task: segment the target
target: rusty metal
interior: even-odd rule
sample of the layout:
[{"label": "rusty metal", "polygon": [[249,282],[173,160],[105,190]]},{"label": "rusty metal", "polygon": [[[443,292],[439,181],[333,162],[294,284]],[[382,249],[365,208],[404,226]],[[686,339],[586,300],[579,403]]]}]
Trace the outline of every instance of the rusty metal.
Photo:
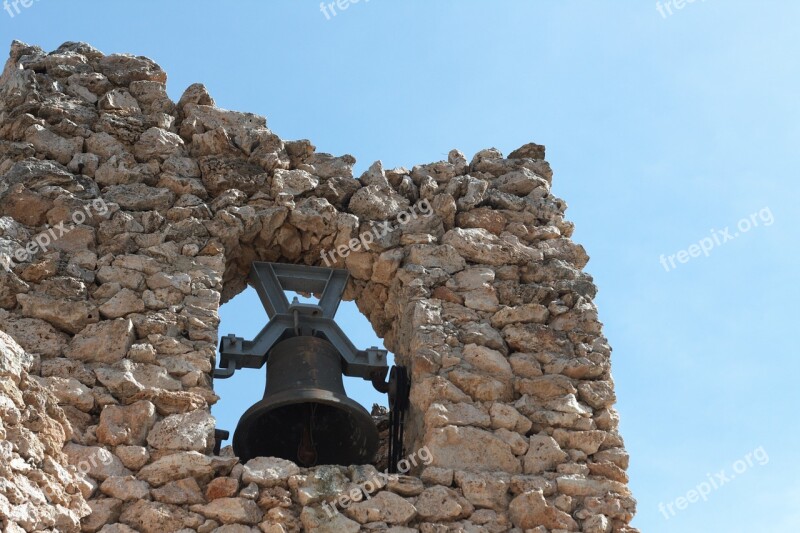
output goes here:
[{"label": "rusty metal", "polygon": [[[249,282],[256,290],[271,320],[251,342],[231,333],[221,339],[219,368],[214,371],[213,378],[226,379],[242,368],[260,368],[266,363],[269,350],[279,341],[292,335],[311,335],[327,339],[338,350],[342,358],[342,370],[345,375],[370,380],[384,380],[388,372],[387,351],[372,347],[366,350],[357,350],[335,321],[334,317],[350,274],[345,270],[305,266],[254,262],[249,277]],[[320,294],[319,304],[289,303],[284,290]]]},{"label": "rusty metal", "polygon": [[263,399],[248,409],[241,418],[234,434],[233,445],[236,455],[244,462],[254,457],[271,456],[288,459],[304,466],[319,464],[365,464],[373,460],[378,447],[378,432],[372,417],[361,405],[347,397],[343,386],[340,355],[328,341],[314,337],[303,336],[290,338],[279,343],[270,352],[267,364],[267,381]]},{"label": "rusty metal", "polygon": [[[214,371],[214,378],[226,379],[242,368],[267,368],[267,379],[263,399],[247,410],[238,423],[233,439],[234,452],[243,462],[258,456],[273,456],[288,459],[304,466],[319,464],[362,464],[372,462],[378,447],[378,433],[374,420],[362,406],[345,395],[342,375],[360,377],[371,382],[376,389],[389,395],[392,412],[390,446],[392,458],[402,452],[403,415],[407,405],[408,392],[405,369],[394,367],[389,381],[385,382],[388,372],[387,351],[373,347],[366,350],[357,350],[333,319],[350,275],[344,270],[257,262],[253,264],[249,280],[258,293],[270,320],[253,341],[247,341],[231,333],[221,339],[219,368]],[[319,304],[290,303],[284,294],[286,290],[320,295]]]}]

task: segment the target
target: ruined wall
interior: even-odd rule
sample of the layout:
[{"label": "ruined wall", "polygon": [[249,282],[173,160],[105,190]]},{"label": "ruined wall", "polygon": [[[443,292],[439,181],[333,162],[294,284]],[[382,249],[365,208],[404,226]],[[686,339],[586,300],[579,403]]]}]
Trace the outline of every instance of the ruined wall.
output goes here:
[{"label": "ruined wall", "polygon": [[[67,43],[51,54],[15,41],[0,81],[0,326],[27,352],[35,378],[20,380],[51,390],[61,405],[50,414],[64,426],[64,456],[50,449],[54,464],[65,459],[87,475],[79,486],[93,512],[82,519],[83,532],[243,531],[536,531],[628,532],[635,504],[626,486],[628,457],[618,433],[608,347],[592,300],[597,289],[582,270],[589,257],[569,239],[573,226],[563,218],[565,203],[550,194],[551,171],[541,145],[529,144],[504,157],[495,149],[481,151],[469,161],[455,149],[444,162],[389,170],[376,163],[357,180],[352,176],[353,157],[317,153],[309,141],[283,141],[267,129],[264,117],[219,109],[201,84],[190,87],[176,104],[165,93],[166,74],[148,58],[104,54],[83,43]],[[372,466],[300,468],[286,461],[263,458],[241,465],[229,452],[212,456],[214,422],[209,408],[216,400],[210,376],[215,359],[219,305],[242,291],[251,262],[261,260],[348,268],[352,279],[346,291],[413,378],[406,450],[419,459],[409,475],[386,481]],[[0,514],[5,528],[35,529],[13,497],[14,462],[0,474]],[[56,530],[75,530],[67,523],[86,513],[75,490]],[[24,456],[23,443],[7,434],[0,448]],[[375,236],[368,249],[351,250],[351,241],[366,233]],[[13,410],[0,409],[4,426],[13,425]],[[15,393],[0,389],[0,406]]]},{"label": "ruined wall", "polygon": [[[0,330],[0,515],[3,519],[3,531],[9,533],[54,528],[61,531],[77,531],[81,517],[88,515],[90,510],[83,498],[91,493],[91,485],[84,480],[83,475],[92,466],[88,463],[76,464],[73,470],[62,448],[71,436],[71,425],[59,407],[58,386],[48,391],[49,384],[28,373],[34,368],[35,358],[25,352],[13,338]],[[111,454],[103,449],[93,460],[98,464],[109,460]]]}]

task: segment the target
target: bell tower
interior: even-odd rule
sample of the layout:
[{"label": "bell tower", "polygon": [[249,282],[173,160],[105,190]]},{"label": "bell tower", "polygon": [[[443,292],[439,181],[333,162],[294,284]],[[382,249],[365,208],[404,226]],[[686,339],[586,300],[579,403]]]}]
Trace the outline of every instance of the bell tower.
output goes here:
[{"label": "bell tower", "polygon": [[[13,532],[43,530],[78,532],[262,531],[268,533],[379,530],[422,531],[631,533],[636,503],[628,487],[628,456],[619,428],[609,346],[594,301],[597,289],[584,269],[589,257],[573,239],[565,202],[551,193],[553,174],[542,145],[528,143],[506,154],[492,147],[469,157],[454,149],[443,161],[390,169],[375,161],[360,177],[353,174],[354,157],[317,152],[310,140],[282,140],[261,116],[219,108],[203,85],[191,85],[176,102],[166,92],[166,73],[148,57],[103,53],[84,43],[69,42],[51,52],[15,41],[0,79],[0,459],[0,530]],[[239,421],[232,449],[215,454],[214,379],[238,379],[237,372],[267,367],[265,394]],[[342,376],[360,376],[390,396],[394,475],[366,464],[375,447],[375,428],[366,412],[343,393]],[[258,292],[271,320],[253,340],[218,335],[219,308],[249,284]],[[390,370],[383,350],[352,346],[333,318],[341,300],[354,301],[397,362]],[[287,301],[284,289],[321,295],[318,306]]]}]

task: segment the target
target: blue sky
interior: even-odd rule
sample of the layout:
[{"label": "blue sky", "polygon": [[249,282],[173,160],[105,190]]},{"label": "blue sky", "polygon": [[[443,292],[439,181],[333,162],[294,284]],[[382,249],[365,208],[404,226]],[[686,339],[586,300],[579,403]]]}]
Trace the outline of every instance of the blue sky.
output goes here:
[{"label": "blue sky", "polygon": [[[85,40],[107,53],[126,52],[152,57],[169,72],[168,90],[175,100],[191,82],[204,82],[221,107],[261,113],[282,138],[310,138],[321,151],[355,155],[359,172],[380,158],[387,167],[437,161],[457,147],[469,156],[492,145],[506,153],[529,141],[545,144],[555,173],[554,192],[569,203],[568,218],[577,224],[574,237],[593,257],[587,268],[600,288],[597,303],[611,345],[622,429],[631,457],[631,486],[640,504],[635,524],[646,532],[783,532],[800,530],[800,466],[795,456],[798,440],[797,348],[788,333],[797,329],[798,199],[800,4],[792,1],[697,0],[662,17],[653,1],[499,1],[363,0],[327,20],[316,1],[225,2],[63,2],[40,0],[13,17],[0,10],[0,42],[16,38],[51,50],[66,40]],[[725,468],[729,473],[757,448],[761,458],[708,496],[666,519],[658,504],[670,504]],[[238,415],[262,394],[257,376],[229,379],[232,393],[215,409],[221,427],[234,428]],[[261,327],[261,305],[245,293],[223,308],[221,332],[250,336]],[[366,321],[349,306],[340,307],[339,319],[361,347],[372,345]],[[728,227],[739,236],[714,246],[707,258],[676,254]],[[737,222],[764,211],[758,226],[738,232]],[[362,389],[350,389],[367,406],[374,400]],[[658,261],[662,254],[676,264],[668,272]]]}]

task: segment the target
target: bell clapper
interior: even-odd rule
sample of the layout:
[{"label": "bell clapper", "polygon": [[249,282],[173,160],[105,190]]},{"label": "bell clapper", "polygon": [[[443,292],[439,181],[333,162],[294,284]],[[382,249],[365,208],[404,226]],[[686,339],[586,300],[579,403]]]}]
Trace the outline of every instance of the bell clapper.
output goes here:
[{"label": "bell clapper", "polygon": [[314,417],[316,409],[316,404],[311,403],[309,405],[307,422],[304,427],[300,443],[298,447],[297,454],[299,461],[306,467],[308,467],[316,465],[317,459],[317,452],[313,441],[312,430]]}]

